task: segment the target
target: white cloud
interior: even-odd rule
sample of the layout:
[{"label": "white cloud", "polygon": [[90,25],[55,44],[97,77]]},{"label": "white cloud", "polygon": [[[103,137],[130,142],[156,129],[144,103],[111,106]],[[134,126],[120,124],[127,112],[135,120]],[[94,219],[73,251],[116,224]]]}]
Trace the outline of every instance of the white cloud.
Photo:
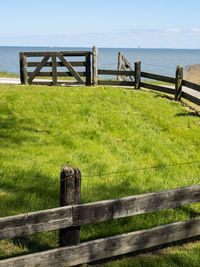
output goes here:
[{"label": "white cloud", "polygon": [[174,28],[170,29],[167,29],[168,32],[180,32],[182,31],[178,28]]},{"label": "white cloud", "polygon": [[190,31],[195,32],[200,32],[200,28],[194,28]]}]

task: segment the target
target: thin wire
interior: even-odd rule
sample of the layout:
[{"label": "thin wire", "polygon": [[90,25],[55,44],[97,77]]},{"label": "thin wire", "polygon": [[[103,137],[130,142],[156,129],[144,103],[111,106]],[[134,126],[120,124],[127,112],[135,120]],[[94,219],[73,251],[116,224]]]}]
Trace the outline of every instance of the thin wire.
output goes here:
[{"label": "thin wire", "polygon": [[[138,171],[142,171],[150,169],[154,169],[168,167],[179,166],[184,165],[188,165],[193,164],[200,163],[200,161],[193,161],[191,162],[174,163],[172,164],[160,165],[147,167],[137,168],[129,170],[120,171],[116,171],[107,173],[97,174],[87,175],[83,175],[80,177],[85,178],[97,177],[113,175],[118,174],[132,172]],[[6,192],[15,191],[25,190],[34,189],[33,185],[32,187],[22,188],[18,188],[4,189],[0,188],[0,190],[2,190]],[[56,183],[61,182],[66,180],[69,178],[64,178],[62,179],[61,179],[51,183],[51,185],[58,184]]]}]

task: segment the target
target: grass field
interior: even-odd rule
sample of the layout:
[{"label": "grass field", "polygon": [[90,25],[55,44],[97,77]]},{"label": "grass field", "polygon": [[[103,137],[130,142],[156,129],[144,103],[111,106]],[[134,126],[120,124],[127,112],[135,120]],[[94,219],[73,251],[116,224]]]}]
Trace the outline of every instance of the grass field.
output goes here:
[{"label": "grass field", "polygon": [[[65,164],[79,168],[83,176],[159,165],[200,160],[200,117],[190,109],[170,100],[162,94],[108,87],[75,87],[71,88],[38,86],[0,85],[0,156],[1,160],[0,173],[0,201],[1,205],[0,217],[38,210],[59,207],[59,178],[61,166]],[[200,179],[200,164],[195,164],[153,169],[99,177],[82,177],[82,203],[114,198],[198,184]],[[81,227],[81,240],[85,241],[160,225],[190,218],[198,215],[200,204],[190,206],[131,217]],[[101,264],[100,266],[156,266],[186,266],[196,266],[200,259],[200,245],[198,241],[175,249],[166,249],[160,255],[149,254],[145,256],[130,257]],[[16,255],[45,250],[58,246],[58,230],[0,242],[0,259]]]}]

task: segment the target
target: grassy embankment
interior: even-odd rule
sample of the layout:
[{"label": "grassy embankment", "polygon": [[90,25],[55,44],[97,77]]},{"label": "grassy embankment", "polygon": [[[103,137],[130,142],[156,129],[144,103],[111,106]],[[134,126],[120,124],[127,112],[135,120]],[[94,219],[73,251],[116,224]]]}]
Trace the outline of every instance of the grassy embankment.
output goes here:
[{"label": "grassy embankment", "polygon": [[[179,103],[167,100],[162,94],[132,91],[127,89],[107,87],[75,87],[71,88],[36,86],[0,85],[0,155],[1,159],[0,174],[0,201],[1,205],[0,217],[59,206],[59,177],[61,166],[65,163],[71,166],[78,166],[83,175],[100,174],[106,172],[119,171],[164,164],[195,161],[200,159],[200,118]],[[199,164],[154,169],[99,177],[82,178],[82,203],[114,198],[198,184],[200,175]],[[82,241],[123,233],[187,219],[199,212],[200,204],[185,207],[136,216],[82,227],[81,234]],[[108,262],[106,266],[166,266],[179,266],[184,262],[185,266],[194,266],[199,258],[200,246],[198,242],[186,246],[169,250],[160,255],[151,254],[146,257],[130,257],[114,262]],[[58,246],[58,231],[54,231],[24,237],[0,241],[0,258],[49,249]]]}]

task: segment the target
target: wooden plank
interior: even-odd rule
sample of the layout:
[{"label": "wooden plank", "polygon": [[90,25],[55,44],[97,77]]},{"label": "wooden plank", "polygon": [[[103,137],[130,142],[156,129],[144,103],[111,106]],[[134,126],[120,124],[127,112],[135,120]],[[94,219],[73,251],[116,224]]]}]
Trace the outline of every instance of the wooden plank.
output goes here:
[{"label": "wooden plank", "polygon": [[123,62],[124,60],[125,65],[127,65],[130,70],[133,71],[133,69],[130,63],[124,56],[123,54],[122,57]]},{"label": "wooden plank", "polygon": [[152,84],[141,82],[141,87],[154,90],[157,91],[165,92],[166,93],[173,94],[173,95],[175,94],[175,90],[171,88],[162,86],[157,86],[159,85]]},{"label": "wooden plank", "polygon": [[142,77],[156,80],[160,81],[167,82],[175,84],[175,78],[161,75],[149,73],[147,72],[141,72],[141,75]]},{"label": "wooden plank", "polygon": [[[84,66],[82,67],[86,66],[86,62],[84,61],[69,61],[69,63],[73,66],[81,67]],[[40,62],[28,62],[27,65],[27,67],[37,67]],[[56,63],[57,67],[65,67],[65,66],[62,62],[58,62]],[[48,62],[43,66],[46,67],[52,67],[52,62]]]},{"label": "wooden plank", "polygon": [[134,75],[134,71],[124,71],[120,70],[122,71],[114,70],[109,70],[99,69],[98,72],[98,74],[109,75],[119,75],[128,76],[132,76]]},{"label": "wooden plank", "polygon": [[181,66],[177,66],[176,71],[176,75],[175,90],[175,101],[179,101],[181,100],[182,88],[183,72],[183,67]]},{"label": "wooden plank", "polygon": [[93,77],[93,85],[96,86],[98,85],[98,48],[95,46],[93,46],[93,56],[92,61]]},{"label": "wooden plank", "polygon": [[[53,73],[52,75],[52,72],[39,72],[37,76],[38,77],[52,77]],[[57,72],[57,76],[62,77],[73,77],[73,75],[69,72]],[[86,72],[77,72],[79,75],[83,77],[86,76]],[[33,72],[28,72],[28,75],[31,75],[32,73]]]},{"label": "wooden plank", "polygon": [[28,82],[28,84],[31,84],[33,80],[39,73],[42,68],[48,60],[49,58],[49,56],[45,56],[36,68],[29,77]]},{"label": "wooden plank", "polygon": [[98,84],[101,85],[111,85],[116,86],[114,85],[125,86],[132,86],[130,87],[134,86],[135,83],[131,81],[120,81],[104,80],[98,80]]},{"label": "wooden plank", "polygon": [[73,221],[74,225],[80,225],[87,224],[115,219],[134,215],[147,213],[160,210],[178,207],[199,202],[200,202],[200,185],[195,186],[187,187],[151,193],[132,196],[112,200],[108,200],[97,202],[85,204],[78,206],[73,206]]},{"label": "wooden plank", "polygon": [[86,86],[90,86],[91,84],[91,59],[90,54],[89,54],[85,56],[86,62]]},{"label": "wooden plank", "polygon": [[11,238],[24,235],[31,234],[39,232],[43,232],[62,228],[72,226],[72,209],[71,205],[66,207],[62,207],[46,210],[33,212],[12,216],[0,218],[0,239]]},{"label": "wooden plank", "polygon": [[90,51],[51,51],[47,52],[24,52],[24,56],[25,55],[28,57],[40,57],[49,56],[49,57],[54,55],[61,54],[64,56],[84,56],[91,53]]},{"label": "wooden plank", "polygon": [[[133,75],[129,75],[129,79],[132,81],[134,81],[134,76],[135,72],[133,71],[134,74]],[[122,65],[122,70],[127,71],[129,70],[126,66]],[[131,71],[132,71],[132,70],[131,69]]]},{"label": "wooden plank", "polygon": [[192,89],[196,91],[200,92],[200,85],[198,84],[193,83],[185,80],[182,80],[182,85]]},{"label": "wooden plank", "polygon": [[[127,76],[121,76],[122,80],[126,81],[130,81],[129,80]],[[121,67],[122,72],[123,71],[127,71],[127,69],[123,64]]]},{"label": "wooden plank", "polygon": [[187,93],[182,91],[182,95],[181,95],[183,98],[188,100],[193,103],[197,105],[200,105],[200,99],[193,96]]},{"label": "wooden plank", "polygon": [[129,253],[166,244],[173,242],[182,240],[200,235],[200,218],[196,218],[185,221],[182,221],[152,228],[145,230],[141,230],[111,237],[98,239],[80,244],[81,245],[64,247],[31,254],[12,258],[0,261],[0,267],[28,267],[32,266],[42,267],[46,266],[50,267],[59,266],[73,266],[98,260],[104,259]]},{"label": "wooden plank", "polygon": [[52,57],[52,79],[53,85],[56,85],[57,83],[57,70],[56,61],[56,57],[54,54]]},{"label": "wooden plank", "polygon": [[80,75],[74,70],[70,63],[66,61],[64,57],[60,54],[57,54],[57,55],[60,60],[72,74],[77,80],[80,84],[85,84],[85,83],[82,79]]},{"label": "wooden plank", "polygon": [[[65,206],[69,205],[80,204],[81,192],[81,174],[78,168],[74,168],[64,165],[61,170],[60,181],[60,206]],[[73,227],[64,228],[59,230],[59,243],[60,247],[65,246],[67,246],[76,245],[80,243],[80,227],[78,226],[71,226]]]}]

